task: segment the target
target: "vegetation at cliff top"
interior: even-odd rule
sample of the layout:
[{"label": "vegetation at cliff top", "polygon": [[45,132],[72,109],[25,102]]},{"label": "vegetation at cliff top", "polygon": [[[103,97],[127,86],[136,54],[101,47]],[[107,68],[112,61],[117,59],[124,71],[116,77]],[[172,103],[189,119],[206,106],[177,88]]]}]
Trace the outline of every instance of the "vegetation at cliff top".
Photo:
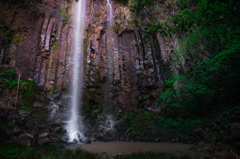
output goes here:
[{"label": "vegetation at cliff top", "polygon": [[139,14],[142,9],[144,9],[145,6],[149,6],[153,4],[156,0],[131,0],[131,4],[130,11],[136,11],[137,14]]},{"label": "vegetation at cliff top", "polygon": [[[174,50],[174,55],[169,62],[172,66],[168,69],[170,70],[174,67],[178,67],[180,71],[169,74],[170,79],[165,81],[165,88],[161,95],[161,105],[171,107],[172,110],[188,113],[192,116],[204,116],[209,114],[213,114],[225,107],[231,107],[238,106],[240,97],[239,95],[240,85],[239,81],[240,77],[240,66],[238,61],[240,60],[239,52],[240,44],[240,21],[239,17],[240,13],[240,2],[231,0],[195,0],[177,0],[176,3],[178,11],[175,15],[168,15],[169,19],[166,21],[160,23],[149,21],[140,23],[145,25],[145,29],[146,33],[151,34],[161,33],[161,36],[184,35],[180,42],[179,48]],[[156,0],[147,1],[133,0],[131,3],[130,10],[135,11],[138,16],[145,9],[155,4]],[[164,4],[164,0],[160,2]]]},{"label": "vegetation at cliff top", "polygon": [[39,2],[41,2],[41,0],[8,0],[8,3],[13,4],[17,4],[22,8],[26,9],[30,7]]},{"label": "vegetation at cliff top", "polygon": [[[223,138],[219,132],[212,130],[212,125],[216,119],[219,120],[223,127],[235,122],[239,122],[238,114],[232,113],[235,111],[239,113],[240,97],[240,62],[240,26],[240,2],[231,0],[199,0],[195,1],[191,0],[178,0],[176,4],[178,8],[178,12],[173,15],[168,15],[168,20],[161,23],[151,21],[143,22],[138,22],[145,25],[145,30],[147,34],[152,35],[159,33],[164,37],[172,38],[177,35],[180,39],[179,48],[173,50],[173,55],[169,61],[170,64],[168,69],[169,73],[169,79],[164,82],[164,90],[160,93],[162,113],[160,115],[141,110],[136,110],[127,113],[126,128],[128,134],[137,140],[152,135],[151,132],[155,132],[155,137],[170,137],[187,134],[187,136],[191,136],[197,128],[209,131],[201,140],[216,142],[212,141],[215,137],[219,141],[223,142]],[[141,15],[144,10],[155,3],[145,4],[144,1],[136,4],[129,9]],[[177,68],[178,72],[170,70],[175,70],[172,68]],[[225,133],[229,131],[224,129]]]},{"label": "vegetation at cliff top", "polygon": [[128,5],[128,1],[130,0],[115,0],[116,2],[126,5]]},{"label": "vegetation at cliff top", "polygon": [[[193,115],[202,116],[213,113],[224,107],[233,107],[239,105],[240,93],[240,85],[239,81],[240,77],[240,67],[239,63],[240,59],[240,26],[239,28],[240,21],[239,17],[240,3],[232,0],[224,1],[214,0],[216,1],[200,0],[196,5],[190,5],[188,0],[180,0],[186,2],[185,7],[181,6],[183,9],[173,16],[173,23],[175,24],[172,28],[175,33],[184,32],[187,36],[181,41],[179,49],[175,51],[175,55],[172,59],[173,64],[178,65],[182,71],[177,74],[172,74],[172,79],[165,82],[169,85],[167,86],[161,97],[163,105],[189,112]],[[180,63],[186,63],[183,65]]]}]

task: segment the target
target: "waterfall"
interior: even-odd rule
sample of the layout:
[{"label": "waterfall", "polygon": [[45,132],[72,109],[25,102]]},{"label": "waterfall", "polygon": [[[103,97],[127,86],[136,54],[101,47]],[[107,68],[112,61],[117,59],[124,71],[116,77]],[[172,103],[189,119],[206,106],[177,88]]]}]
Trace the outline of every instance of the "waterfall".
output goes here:
[{"label": "waterfall", "polygon": [[109,14],[108,12],[109,16],[109,19],[111,26],[113,21],[113,16],[112,5],[110,1],[111,0],[107,0],[107,4],[109,11],[108,10]]},{"label": "waterfall", "polygon": [[[113,17],[112,4],[110,0],[107,0],[107,9],[108,7],[107,15],[108,19],[109,17],[108,21],[111,23],[108,23],[107,28],[107,44],[108,46],[106,51],[107,61],[107,80],[108,84],[111,84],[113,81],[113,73],[114,69],[113,64],[113,49],[114,45],[113,28]],[[108,89],[108,93],[110,93],[109,91]]]},{"label": "waterfall", "polygon": [[82,97],[83,74],[83,42],[84,34],[85,20],[86,0],[79,0],[76,4],[76,6],[74,16],[74,31],[73,54],[73,59],[71,88],[71,92],[70,105],[71,103],[70,112],[70,118],[68,122],[67,123],[67,127],[66,127],[69,140],[69,142],[80,141],[84,141],[85,139],[83,132],[84,129],[81,115]]},{"label": "waterfall", "polygon": [[114,60],[115,56],[114,51],[114,39],[113,20],[113,9],[111,0],[107,0],[107,22],[108,20],[107,29],[107,44],[106,57],[107,69],[106,78],[105,95],[104,99],[105,113],[105,121],[104,126],[101,126],[107,131],[111,130],[110,131],[114,129],[115,122],[114,117],[112,114],[113,113],[112,102],[112,86],[114,78],[114,72],[116,63]]}]

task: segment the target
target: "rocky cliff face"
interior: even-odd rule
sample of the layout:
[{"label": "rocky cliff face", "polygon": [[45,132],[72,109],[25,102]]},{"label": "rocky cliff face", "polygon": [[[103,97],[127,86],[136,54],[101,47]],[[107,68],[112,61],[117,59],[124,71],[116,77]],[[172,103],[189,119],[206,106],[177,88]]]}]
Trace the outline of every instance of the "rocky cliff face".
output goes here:
[{"label": "rocky cliff face", "polygon": [[[173,51],[178,45],[178,38],[162,36],[160,33],[156,34],[147,34],[142,26],[133,21],[137,16],[129,10],[129,6],[125,6],[114,1],[111,1],[113,13],[113,18],[111,23],[109,10],[107,4],[107,0],[101,1],[92,1],[88,0],[88,6],[87,19],[88,21],[86,33],[85,48],[85,100],[85,104],[91,106],[103,103],[105,108],[110,106],[116,109],[146,108],[153,111],[158,111],[159,102],[159,94],[164,86],[162,81],[167,79],[167,64]],[[157,6],[159,10],[166,13],[172,14],[173,10],[170,6],[170,10],[165,4]],[[143,23],[149,20],[149,18],[146,13],[142,12],[141,21]],[[164,13],[156,16],[160,22],[164,20]],[[98,99],[102,100],[100,103]]]},{"label": "rocky cliff face", "polygon": [[[86,136],[93,141],[98,140],[102,140],[111,141],[115,139],[128,140],[129,136],[126,131],[122,129],[125,121],[124,116],[121,118],[114,116],[114,114],[139,108],[158,113],[160,110],[160,100],[159,95],[164,87],[164,80],[168,79],[168,71],[172,71],[179,72],[184,64],[169,65],[174,51],[178,46],[178,39],[177,35],[167,36],[160,33],[150,33],[146,31],[144,23],[151,21],[151,17],[156,17],[161,22],[166,20],[166,14],[173,14],[174,10],[173,5],[161,4],[154,5],[159,12],[151,11],[151,16],[143,9],[138,16],[133,12],[129,10],[130,4],[127,6],[121,4],[116,1],[98,0],[87,0],[87,9],[85,31],[84,48],[83,52],[84,56],[83,116]],[[68,96],[61,96],[61,92],[67,91],[68,86],[71,79],[71,63],[72,59],[71,54],[73,31],[73,27],[71,19],[73,1],[59,0],[43,0],[26,8],[18,4],[12,4],[6,1],[0,2],[3,26],[10,31],[9,43],[5,42],[7,38],[6,36],[0,41],[1,57],[1,66],[15,66],[18,72],[23,77],[35,81],[38,85],[40,89],[36,96],[36,101],[52,94],[51,99],[46,109],[45,104],[34,103],[34,109],[32,115],[28,116],[29,121],[45,122],[47,119],[51,120],[51,128],[55,131],[61,128],[60,136],[62,141],[67,141],[66,133],[64,126],[67,119],[66,113],[69,109],[68,104]],[[9,92],[5,90],[0,90],[2,105],[11,106],[14,100],[16,95],[15,91]],[[50,109],[49,118],[45,116]],[[136,139],[134,135],[132,139]]]},{"label": "rocky cliff face", "polygon": [[48,92],[52,92],[56,90],[60,90],[65,87],[68,81],[67,77],[70,60],[70,37],[69,33],[71,29],[70,26],[70,20],[71,2],[62,0],[42,0],[41,2],[37,2],[32,5],[28,4],[30,6],[23,7],[22,3],[13,3],[6,1],[1,1],[0,5],[1,7],[1,15],[4,27],[9,27],[13,32],[10,44],[1,47],[1,65],[5,65],[16,66],[18,74],[22,74],[23,77],[32,79],[36,81],[38,85]]},{"label": "rocky cliff face", "polygon": [[[178,45],[178,37],[166,37],[159,34],[147,34],[142,26],[134,22],[136,15],[129,10],[129,6],[125,6],[110,0],[112,8],[112,19],[110,19],[109,10],[107,4],[107,0],[97,1],[87,0],[86,30],[85,34],[84,51],[85,82],[84,87],[84,104],[86,109],[105,109],[109,110],[118,109],[144,108],[155,111],[159,111],[157,107],[160,102],[158,96],[164,86],[162,81],[168,78],[166,68],[172,52]],[[5,65],[16,66],[18,72],[27,78],[34,79],[46,94],[51,94],[55,92],[60,92],[67,87],[70,79],[71,55],[71,39],[72,34],[71,11],[72,2],[64,0],[43,0],[27,8],[12,4],[7,1],[1,1],[1,14],[4,21],[3,25],[11,28],[13,37],[9,45],[1,45],[1,65]],[[171,14],[174,10],[166,4],[160,4],[156,7],[162,11]],[[145,22],[150,19],[145,12],[142,12],[140,21]],[[164,21],[164,16],[163,12],[155,15],[159,21]]]}]

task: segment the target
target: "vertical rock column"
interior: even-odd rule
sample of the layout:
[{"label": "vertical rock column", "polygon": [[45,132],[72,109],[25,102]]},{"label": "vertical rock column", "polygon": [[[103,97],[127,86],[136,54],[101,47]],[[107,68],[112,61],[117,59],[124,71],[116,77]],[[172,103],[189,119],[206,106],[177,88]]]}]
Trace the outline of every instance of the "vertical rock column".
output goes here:
[{"label": "vertical rock column", "polygon": [[71,4],[66,2],[62,2],[58,7],[58,12],[55,14],[51,13],[47,14],[43,22],[41,34],[41,40],[39,46],[39,53],[36,60],[34,73],[35,72],[34,80],[38,82],[39,85],[45,88],[47,92],[51,93],[58,92],[67,87],[68,83],[69,75],[69,67],[71,59],[70,52],[70,35],[71,29],[70,17]]}]

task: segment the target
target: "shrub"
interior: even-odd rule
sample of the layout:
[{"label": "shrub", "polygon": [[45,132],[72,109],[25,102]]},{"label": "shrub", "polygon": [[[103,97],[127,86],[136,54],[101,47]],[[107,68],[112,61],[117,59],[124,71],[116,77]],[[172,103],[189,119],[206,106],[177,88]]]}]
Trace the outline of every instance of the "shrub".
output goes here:
[{"label": "shrub", "polygon": [[4,82],[7,83],[9,88],[11,88],[17,84],[17,79],[16,81],[17,77],[17,74],[15,68],[9,67],[6,68],[2,67],[0,69],[0,84],[3,84]]},{"label": "shrub", "polygon": [[171,80],[167,81],[169,87],[166,88],[161,97],[165,106],[176,106],[194,115],[205,115],[209,113],[213,113],[226,105],[234,106],[239,104],[240,84],[238,80],[240,77],[240,65],[238,61],[240,60],[239,50],[240,44],[240,21],[236,15],[240,6],[240,2],[226,1],[228,2],[217,1],[201,0],[197,5],[187,10],[185,9],[180,11],[174,17],[175,28],[172,30],[181,30],[187,33],[188,36],[182,40],[181,46],[178,51],[175,52],[177,56],[173,57],[173,62],[180,63],[183,58],[186,64],[184,65],[182,69],[190,68],[179,76],[173,75]]},{"label": "shrub", "polygon": [[120,3],[124,5],[128,5],[128,1],[130,0],[114,0],[118,3]]},{"label": "shrub", "polygon": [[125,130],[131,138],[133,138],[136,140],[150,140],[158,138],[166,139],[175,137],[178,135],[189,135],[198,127],[203,127],[207,126],[204,123],[205,120],[201,119],[183,119],[178,121],[173,119],[174,118],[164,118],[160,116],[152,114],[152,113],[145,111],[141,109],[137,109],[132,112],[129,112],[125,114],[126,118]]}]

